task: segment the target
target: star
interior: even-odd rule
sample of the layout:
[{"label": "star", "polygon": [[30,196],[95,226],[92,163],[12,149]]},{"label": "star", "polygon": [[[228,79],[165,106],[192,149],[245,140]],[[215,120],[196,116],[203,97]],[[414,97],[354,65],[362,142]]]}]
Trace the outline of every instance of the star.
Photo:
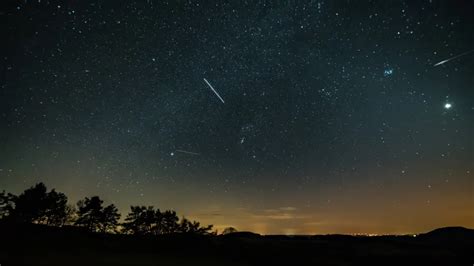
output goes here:
[{"label": "star", "polygon": [[452,106],[452,104],[450,103],[446,103],[444,106],[445,109],[450,109]]}]

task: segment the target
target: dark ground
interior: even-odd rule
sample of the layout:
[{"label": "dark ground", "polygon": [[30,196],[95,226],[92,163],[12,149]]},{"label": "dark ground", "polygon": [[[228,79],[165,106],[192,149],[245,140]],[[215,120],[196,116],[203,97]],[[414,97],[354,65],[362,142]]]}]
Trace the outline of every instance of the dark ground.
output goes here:
[{"label": "dark ground", "polygon": [[400,265],[465,265],[472,266],[474,262],[474,230],[459,227],[443,228],[416,237],[406,236],[358,237],[340,235],[320,236],[261,236],[250,233],[239,233],[223,236],[207,236],[173,235],[154,237],[143,237],[86,233],[76,228],[55,228],[36,225],[14,225],[0,224],[0,266],[17,265],[192,265]]}]

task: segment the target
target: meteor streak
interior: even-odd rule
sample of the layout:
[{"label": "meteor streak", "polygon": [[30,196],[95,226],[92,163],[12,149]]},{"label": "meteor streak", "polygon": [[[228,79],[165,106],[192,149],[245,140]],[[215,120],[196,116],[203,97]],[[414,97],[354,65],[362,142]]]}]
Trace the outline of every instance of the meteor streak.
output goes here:
[{"label": "meteor streak", "polygon": [[439,62],[433,65],[433,67],[434,67],[445,64],[446,63],[452,60],[468,54],[474,51],[474,49],[469,51],[468,51],[458,55],[452,57],[445,60]]},{"label": "meteor streak", "polygon": [[197,156],[201,154],[193,152],[182,150],[176,150],[176,152],[178,152],[192,155],[196,155]]},{"label": "meteor streak", "polygon": [[222,98],[218,93],[213,87],[207,80],[205,77],[204,80],[206,83],[215,94],[222,102],[223,103],[225,103],[223,99]]}]

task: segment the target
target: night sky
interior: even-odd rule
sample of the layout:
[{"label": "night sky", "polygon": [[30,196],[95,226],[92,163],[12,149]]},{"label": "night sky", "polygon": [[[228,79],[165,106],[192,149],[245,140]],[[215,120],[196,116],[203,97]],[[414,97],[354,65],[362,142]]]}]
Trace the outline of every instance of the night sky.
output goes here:
[{"label": "night sky", "polygon": [[108,203],[116,204],[124,216],[132,205],[153,205],[222,229],[229,226],[265,234],[365,233],[415,233],[449,225],[474,226],[474,1],[191,1],[88,1],[2,0],[0,12],[0,188],[16,194],[40,181],[67,194],[71,203],[87,196],[99,195]]}]

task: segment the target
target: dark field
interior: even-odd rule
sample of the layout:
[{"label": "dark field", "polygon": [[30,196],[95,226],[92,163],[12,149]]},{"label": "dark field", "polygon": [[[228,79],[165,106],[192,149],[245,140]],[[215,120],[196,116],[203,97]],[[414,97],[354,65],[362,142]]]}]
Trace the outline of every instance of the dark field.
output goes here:
[{"label": "dark field", "polygon": [[156,237],[140,237],[134,236],[87,233],[75,228],[56,228],[33,225],[16,226],[4,224],[0,226],[1,245],[0,262],[2,266],[11,265],[405,265],[474,265],[474,230],[457,227],[439,229],[416,237],[404,236],[360,237],[339,235],[317,236],[261,236],[250,233],[238,233],[222,236],[171,235]]}]

